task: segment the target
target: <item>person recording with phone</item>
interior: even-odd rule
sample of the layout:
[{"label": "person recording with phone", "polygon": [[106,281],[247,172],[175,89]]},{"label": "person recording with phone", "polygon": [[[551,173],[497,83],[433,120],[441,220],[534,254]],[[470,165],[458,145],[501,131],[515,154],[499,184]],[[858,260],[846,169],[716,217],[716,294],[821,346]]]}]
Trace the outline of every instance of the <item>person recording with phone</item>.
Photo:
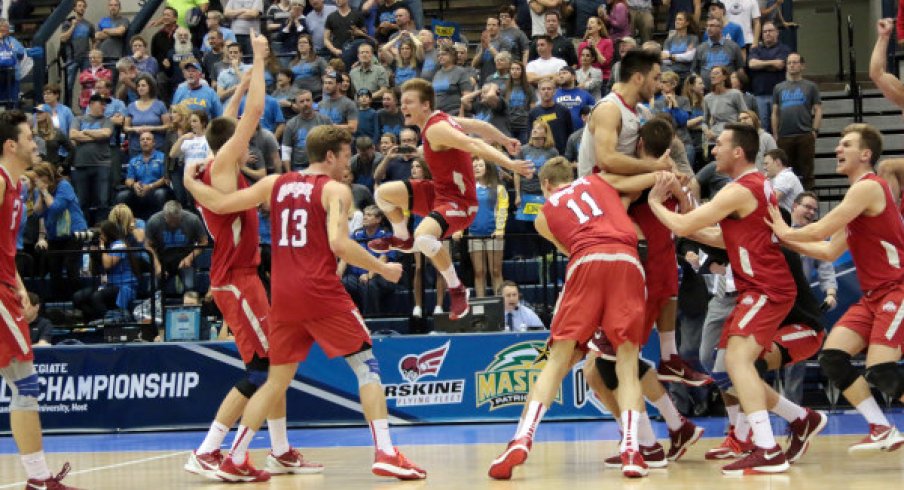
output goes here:
[{"label": "person recording with phone", "polygon": [[400,133],[400,145],[391,147],[386,153],[374,171],[374,179],[377,184],[393,181],[410,179],[411,175],[411,164],[415,159],[419,157],[418,146],[419,135],[416,129],[409,127],[404,127]]}]

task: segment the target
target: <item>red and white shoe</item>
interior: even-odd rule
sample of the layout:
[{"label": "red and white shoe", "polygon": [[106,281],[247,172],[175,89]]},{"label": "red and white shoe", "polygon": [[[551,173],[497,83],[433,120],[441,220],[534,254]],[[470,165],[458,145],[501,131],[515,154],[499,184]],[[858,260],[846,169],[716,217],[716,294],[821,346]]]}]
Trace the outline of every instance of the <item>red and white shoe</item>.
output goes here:
[{"label": "red and white shoe", "polygon": [[206,453],[198,453],[193,450],[184,466],[185,470],[191,473],[220,481],[216,474],[224,458],[221,451],[219,449]]},{"label": "red and white shoe", "polygon": [[790,467],[780,446],[776,444],[773,448],[765,449],[757,447],[745,457],[721,468],[723,475],[730,476],[739,476],[755,474],[767,474],[780,473],[785,471]]},{"label": "red and white shoe", "polygon": [[241,465],[235,464],[231,455],[227,455],[217,470],[216,475],[220,480],[231,482],[262,482],[270,480],[270,474],[266,471],[256,469],[250,461],[250,459],[247,454],[245,460]]},{"label": "red and white shoe", "polygon": [[681,383],[688,386],[699,387],[712,383],[712,378],[695,370],[680,357],[673,354],[668,360],[661,360],[657,371],[658,379],[663,382],[674,382]]},{"label": "red and white shoe", "polygon": [[705,459],[710,460],[721,460],[738,458],[753,450],[755,447],[750,438],[745,442],[740,441],[735,435],[735,430],[734,426],[730,426],[726,437],[720,446],[709,450],[705,454]]},{"label": "red and white shoe", "polygon": [[25,490],[79,490],[75,487],[67,486],[61,482],[69,472],[71,468],[68,462],[63,465],[61,470],[57,475],[43,480],[33,479],[27,480]]},{"label": "red and white shoe", "polygon": [[449,318],[452,320],[457,320],[467,315],[469,311],[469,306],[468,302],[469,296],[469,291],[462,283],[458,287],[448,289],[450,299]]},{"label": "red and white shoe", "polygon": [[795,463],[805,454],[809,447],[811,440],[826,427],[828,418],[825,413],[807,408],[805,417],[794,421],[789,424],[789,429],[788,446],[785,452],[785,457],[789,463]]},{"label": "red and white shoe", "polygon": [[270,452],[267,458],[265,466],[265,470],[272,475],[289,474],[313,474],[322,473],[324,468],[322,464],[308,461],[306,461],[300,451],[294,448],[290,448],[287,452],[281,455],[277,456]]},{"label": "red and white shoe", "polygon": [[528,456],[532,446],[532,439],[528,437],[521,437],[510,442],[504,452],[492,462],[488,474],[491,478],[501,480],[506,480],[510,479],[514,468],[524,463]]},{"label": "red and white shoe", "polygon": [[410,235],[408,239],[402,240],[394,236],[386,238],[378,238],[368,242],[367,247],[374,252],[379,253],[386,253],[392,250],[398,251],[404,253],[409,253],[413,252],[414,240]]},{"label": "red and white shoe", "polygon": [[648,472],[648,466],[640,452],[632,450],[627,450],[621,453],[621,465],[623,476],[630,478],[638,478],[647,476]]},{"label": "red and white shoe", "polygon": [[412,463],[396,448],[394,448],[394,453],[390,454],[378,450],[375,454],[375,460],[372,466],[372,473],[378,476],[393,477],[403,480],[415,480],[424,479],[428,476],[426,472]]},{"label": "red and white shoe", "polygon": [[668,461],[677,461],[685,454],[689,447],[696,443],[702,436],[704,432],[704,428],[697,426],[691,421],[684,419],[682,426],[676,431],[669,430],[669,435],[671,444],[667,456]]},{"label": "red and white shoe", "polygon": [[865,452],[870,451],[885,451],[890,452],[899,449],[904,443],[904,436],[894,427],[880,425],[870,424],[870,433],[860,441],[852,445],[848,449],[849,453]]},{"label": "red and white shoe", "polygon": [[[666,457],[665,449],[658,442],[650,446],[640,446],[639,449],[644,462],[649,468],[656,469],[667,468],[669,461]],[[607,458],[604,462],[606,468],[622,468],[623,465],[622,454],[618,454]]]}]

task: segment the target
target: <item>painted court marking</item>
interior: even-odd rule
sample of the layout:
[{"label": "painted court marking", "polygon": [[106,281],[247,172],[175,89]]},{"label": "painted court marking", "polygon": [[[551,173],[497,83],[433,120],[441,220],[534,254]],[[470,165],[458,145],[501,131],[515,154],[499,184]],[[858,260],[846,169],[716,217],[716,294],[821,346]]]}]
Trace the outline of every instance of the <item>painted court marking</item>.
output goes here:
[{"label": "painted court marking", "polygon": [[[119,468],[173,457],[182,455],[184,456],[192,451],[179,451],[176,452],[150,457],[127,461],[119,463],[80,470],[71,471],[69,475],[73,476],[83,474]],[[15,488],[20,487],[27,482],[24,481],[8,484],[0,485],[0,489]]]}]

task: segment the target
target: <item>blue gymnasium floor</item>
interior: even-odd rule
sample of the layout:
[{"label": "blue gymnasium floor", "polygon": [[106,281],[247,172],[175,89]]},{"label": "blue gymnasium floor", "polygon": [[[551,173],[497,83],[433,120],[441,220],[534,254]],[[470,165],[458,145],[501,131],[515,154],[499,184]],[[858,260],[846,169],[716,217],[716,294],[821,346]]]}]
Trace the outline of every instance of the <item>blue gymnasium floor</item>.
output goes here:
[{"label": "blue gymnasium floor", "polygon": [[[196,431],[172,431],[163,432],[75,435],[53,435],[45,437],[45,451],[55,453],[161,451],[193,450],[202,440],[206,432]],[[468,424],[413,426],[396,426],[391,429],[397,446],[429,445],[506,444],[514,433],[515,423],[501,424]],[[612,421],[551,422],[541,423],[536,438],[536,442],[563,442],[581,440],[616,440],[619,436],[617,425]],[[296,429],[289,431],[289,440],[295,446],[303,448],[354,446],[368,446],[372,444],[369,430],[363,427]],[[831,413],[827,427],[821,435],[852,435],[865,434],[868,429],[865,420],[857,413]],[[706,429],[704,437],[721,439],[725,426],[725,418],[701,418],[694,421]],[[15,444],[10,436],[0,439],[0,454],[16,454]],[[270,443],[265,430],[253,439],[251,448],[267,448]],[[886,412],[890,420],[900,428],[904,424],[904,413]],[[668,439],[667,430],[663,422],[653,422],[659,439]],[[785,423],[773,415],[772,420],[776,435],[784,434]],[[225,442],[231,443],[231,434]]]}]

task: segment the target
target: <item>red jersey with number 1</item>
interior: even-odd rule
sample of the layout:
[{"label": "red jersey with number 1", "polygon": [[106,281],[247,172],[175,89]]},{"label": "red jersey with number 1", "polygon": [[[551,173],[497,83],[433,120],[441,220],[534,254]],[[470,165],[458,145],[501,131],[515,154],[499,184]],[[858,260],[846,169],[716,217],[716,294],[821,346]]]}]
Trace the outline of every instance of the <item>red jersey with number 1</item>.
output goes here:
[{"label": "red jersey with number 1", "polygon": [[[234,213],[222,214],[215,213],[198,204],[198,208],[210,234],[214,241],[210,272],[212,286],[220,286],[225,284],[228,272],[236,269],[249,268],[257,268],[260,262],[259,237],[259,219],[256,208]],[[201,179],[206,185],[211,185],[211,173],[215,161],[212,157],[202,172]],[[243,175],[237,173],[237,190],[248,187],[247,181]]]},{"label": "red jersey with number 1", "polygon": [[544,205],[542,210],[550,230],[557,240],[566,247],[572,260],[597,245],[622,245],[636,251],[638,239],[634,226],[621,202],[619,194],[613,187],[597,176],[591,175],[576,180],[568,186],[552,194]]},{"label": "red jersey with number 1", "polygon": [[857,270],[857,276],[863,291],[869,295],[873,292],[902,284],[904,280],[904,270],[902,262],[904,258],[904,227],[901,216],[898,212],[887,184],[883,179],[870,172],[860,179],[877,181],[883,189],[886,205],[882,213],[872,217],[860,215],[850,222],[846,227],[848,247]]},{"label": "red jersey with number 1", "polygon": [[435,111],[428,119],[423,130],[423,148],[424,158],[431,172],[436,195],[436,200],[443,201],[447,200],[462,201],[468,204],[465,209],[472,205],[477,206],[476,179],[474,174],[471,154],[461,150],[455,149],[436,151],[432,149],[426,135],[429,129],[434,125],[444,121],[458,131],[464,132],[463,128],[448,114],[440,111]]},{"label": "red jersey with number 1", "polygon": [[338,275],[336,258],[330,246],[327,228],[327,214],[322,203],[323,188],[332,180],[327,175],[290,172],[280,176],[274,184],[270,201],[271,236],[271,322],[298,321],[322,318],[353,310],[355,306],[342,284]]}]

